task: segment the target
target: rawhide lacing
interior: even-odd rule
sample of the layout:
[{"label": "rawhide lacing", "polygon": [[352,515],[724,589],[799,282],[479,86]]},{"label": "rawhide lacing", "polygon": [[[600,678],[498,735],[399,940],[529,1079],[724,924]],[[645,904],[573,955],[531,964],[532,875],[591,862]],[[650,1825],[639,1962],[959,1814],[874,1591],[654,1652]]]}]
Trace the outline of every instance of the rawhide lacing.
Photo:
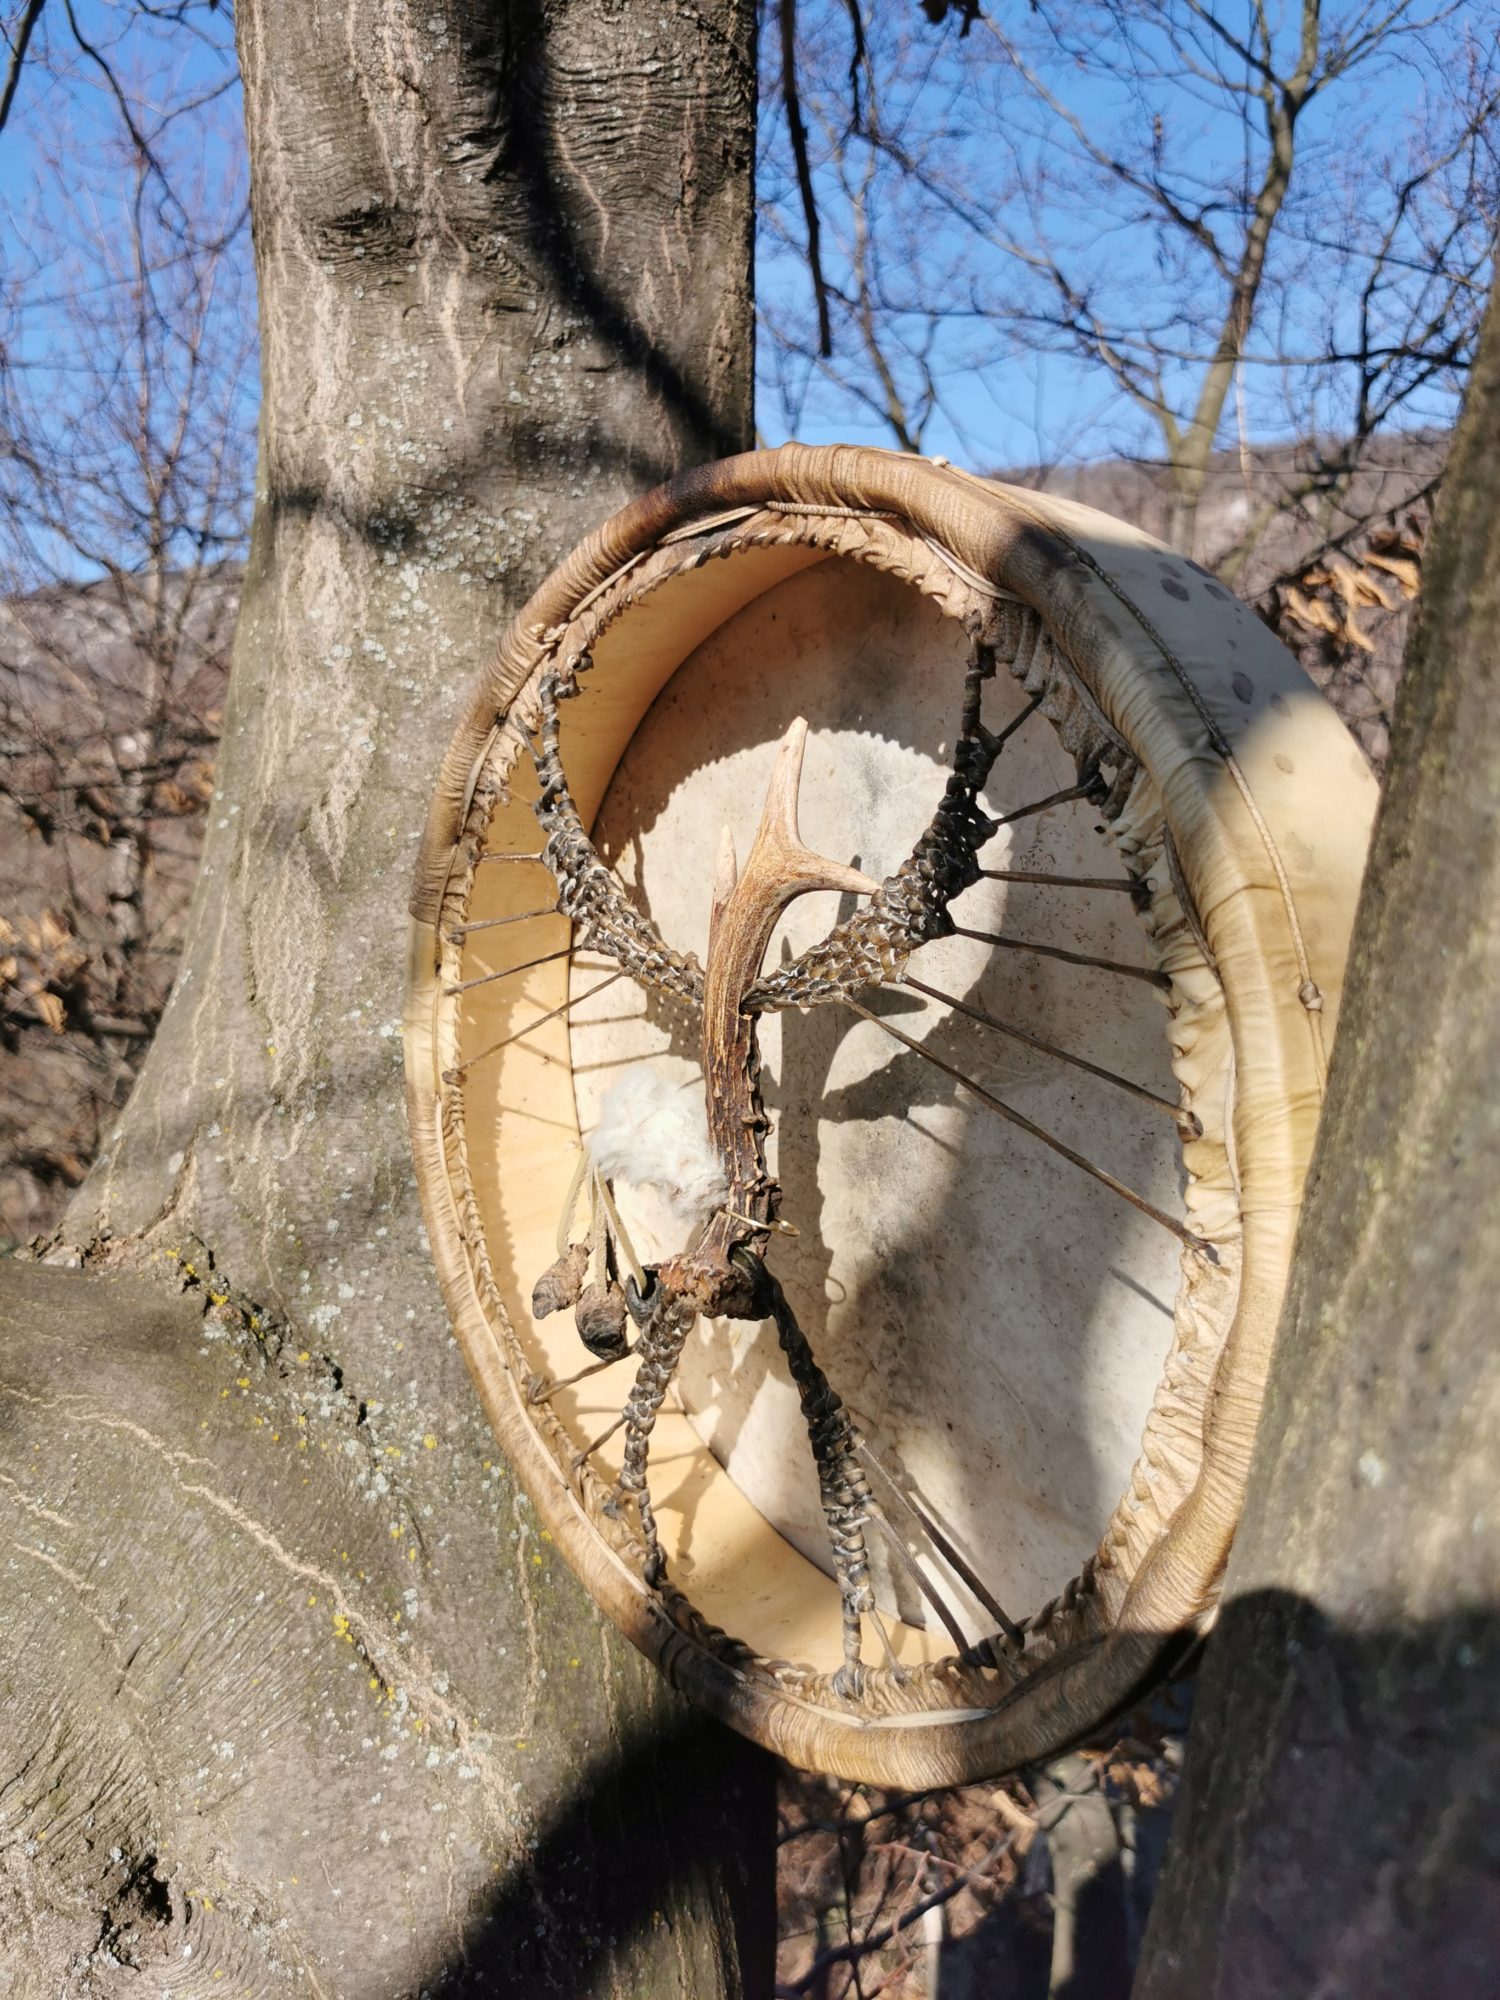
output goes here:
[{"label": "rawhide lacing", "polygon": [[628,900],[598,854],[583,827],[561,763],[558,701],[578,694],[575,676],[552,673],[543,678],[538,691],[541,716],[534,759],[542,791],[535,810],[546,837],[542,857],[558,885],[558,909],[575,924],[578,944],[611,957],[638,982],[694,1006],[702,1006],[703,972],[694,955],[675,952]]}]

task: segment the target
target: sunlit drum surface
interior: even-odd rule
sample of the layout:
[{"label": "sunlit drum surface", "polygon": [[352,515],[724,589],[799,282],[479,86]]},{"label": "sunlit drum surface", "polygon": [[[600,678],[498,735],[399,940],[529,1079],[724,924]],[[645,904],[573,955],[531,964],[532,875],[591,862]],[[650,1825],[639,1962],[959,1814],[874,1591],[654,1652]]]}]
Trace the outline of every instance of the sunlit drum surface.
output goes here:
[{"label": "sunlit drum surface", "polygon": [[[853,1410],[881,1472],[925,1511],[1014,1617],[1034,1610],[1080,1570],[1124,1491],[1170,1343],[1182,1245],[1070,1162],[992,1114],[941,1069],[842,1005],[763,1015],[761,1042],[783,1216],[799,1233],[773,1237],[769,1257],[833,1386]],[[801,790],[801,829],[808,846],[883,878],[911,851],[950,774],[967,646],[962,628],[900,582],[837,558],[779,584],[714,632],[665,686],[626,748],[593,826],[596,846],[667,938],[704,956],[716,852],[725,826],[748,853],[779,741],[797,713],[811,725]],[[1183,1214],[1179,1136],[1171,1115],[903,984],[861,997],[870,1010],[1171,1215]],[[957,936],[919,950],[909,977],[1176,1102],[1161,993],[1147,979]],[[689,1342],[674,1392],[699,1435],[753,1506],[814,1564],[829,1569],[828,1540],[795,1392],[770,1327],[702,1322]],[[1147,944],[1129,893],[983,879],[953,905],[958,925],[1146,971]],[[586,1134],[612,1081],[647,1059],[699,1090],[697,1027],[626,980],[573,1008],[569,1042],[579,1124]],[[998,833],[981,854],[984,867],[1126,883],[1096,809],[1080,799],[1030,815]],[[1040,713],[1020,725],[994,771],[983,802],[997,816],[1071,787],[1077,774]],[[826,893],[794,903],[776,934],[769,965],[818,940],[852,905]],[[879,1601],[911,1627],[935,1622],[909,1575],[874,1537],[871,1546]],[[679,1249],[681,1231],[650,1197],[618,1189],[626,1221],[643,1254]],[[994,1629],[993,1619],[916,1534],[909,1544],[972,1638]],[[985,723],[997,731],[1026,705],[1002,669],[985,691]],[[713,1557],[688,1535],[672,1566],[684,1589]],[[597,966],[572,969],[574,998],[600,983]]]}]

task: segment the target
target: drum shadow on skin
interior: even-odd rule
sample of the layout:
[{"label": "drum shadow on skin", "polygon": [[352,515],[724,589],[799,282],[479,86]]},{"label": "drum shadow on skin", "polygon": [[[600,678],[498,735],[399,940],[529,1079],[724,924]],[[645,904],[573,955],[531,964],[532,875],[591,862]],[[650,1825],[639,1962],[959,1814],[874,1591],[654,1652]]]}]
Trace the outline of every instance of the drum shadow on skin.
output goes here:
[{"label": "drum shadow on skin", "polygon": [[[1120,1270],[1106,1252],[1124,1245],[1095,1208],[1086,1255],[1074,1241],[1047,1238],[1048,1207],[1078,1170],[1046,1154],[996,1181],[990,1121],[956,1103],[953,1082],[916,1053],[877,1039],[878,1031],[839,1009],[823,1008],[785,1023],[779,1075],[768,1084],[768,1101],[782,1126],[780,1164],[784,1212],[799,1221],[799,1239],[770,1247],[810,1341],[887,1471],[937,1519],[1015,1617],[1034,1609],[1084,1563],[1099,1539],[1119,1489],[1101,1476],[1085,1391],[1096,1314],[1087,1287]],[[821,1151],[811,1106],[859,1162],[861,1137],[869,1138],[869,1175],[907,1163],[921,1196],[851,1271],[843,1230],[830,1242],[819,1185]],[[953,1018],[935,1025],[923,1044],[1013,1102],[1047,1081],[1042,1064],[988,1060],[966,1040],[965,1023]],[[1035,1216],[1034,1239],[1019,1260],[997,1267],[985,1259],[984,1212],[989,1200]],[[737,1351],[738,1399],[752,1403],[765,1377],[783,1369],[768,1332]],[[923,1622],[912,1585],[884,1558],[877,1537],[871,1550],[882,1600],[909,1621]],[[852,1082],[837,1082],[841,1048],[857,1029],[880,1065]],[[921,1034],[910,996],[888,990],[869,997],[870,1011]],[[988,1623],[962,1588],[938,1567],[939,1587],[977,1632]],[[815,1487],[804,1471],[805,1553],[822,1558]],[[1019,1583],[1005,1564],[1007,1535],[1034,1572]],[[878,1479],[875,1487],[898,1529],[912,1525]],[[731,1457],[737,1434],[716,1424],[712,1440],[720,1456]],[[1171,1310],[1139,1284],[1133,1287],[1171,1327]],[[1050,1312],[1051,1353],[1035,1351]],[[1070,1291],[1060,1291],[1059,1266],[1070,1261]],[[1015,1133],[1022,1151],[1037,1142]]]}]

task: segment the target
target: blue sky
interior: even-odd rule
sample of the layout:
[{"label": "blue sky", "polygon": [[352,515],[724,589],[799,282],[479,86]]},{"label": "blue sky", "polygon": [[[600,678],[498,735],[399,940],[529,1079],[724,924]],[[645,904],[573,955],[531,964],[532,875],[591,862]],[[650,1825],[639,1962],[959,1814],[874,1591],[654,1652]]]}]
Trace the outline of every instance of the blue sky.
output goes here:
[{"label": "blue sky", "polygon": [[[848,16],[839,0],[803,0],[801,84],[830,281],[850,288],[856,235],[849,184],[875,159],[866,197],[887,250],[882,273],[887,357],[902,389],[922,378],[921,350],[939,391],[921,447],[980,465],[1018,465],[1164,450],[1160,426],[1127,400],[1109,374],[1035,319],[1051,295],[1031,260],[1043,245],[1129,353],[1146,329],[1181,358],[1163,365],[1162,398],[1181,417],[1189,413],[1227,302],[1227,287],[1202,248],[1088,156],[1091,148],[1157,176],[1187,211],[1200,209],[1232,258],[1243,231],[1243,191],[1258,184],[1267,155],[1265,135],[1241,118],[1235,87],[1249,71],[1235,59],[1213,80],[1206,62],[1225,53],[1192,0],[1136,7],[1072,0],[1064,8],[992,7],[967,38],[927,30],[914,7],[870,11],[882,120],[935,185],[921,195],[848,132]],[[1394,28],[1302,113],[1293,183],[1274,240],[1257,321],[1219,443],[1345,430],[1356,413],[1357,370],[1298,360],[1357,345],[1359,295],[1395,208],[1395,190],[1443,150],[1464,97],[1494,94],[1499,20],[1492,0],[1464,0],[1463,6],[1398,7]],[[762,343],[760,419],[766,438],[854,436],[891,443],[891,427],[860,404],[877,377],[852,314],[836,315],[834,361],[778,367],[775,347]],[[783,225],[762,229],[758,277],[767,316],[807,338],[811,316],[803,227],[783,125],[776,113],[778,50],[767,48],[761,193],[774,197]],[[1454,168],[1434,180],[1389,239],[1393,258],[1374,297],[1381,340],[1416,307],[1431,241],[1459,221],[1453,242],[1471,261],[1496,217],[1492,158],[1484,203],[1454,218]],[[1397,382],[1396,426],[1448,422],[1457,382],[1450,370],[1419,386]],[[1324,46],[1350,46],[1384,12],[1352,0],[1323,0]],[[1299,42],[1300,10],[1290,6],[1266,15],[1279,66],[1290,72]],[[1249,35],[1254,0],[1231,0],[1214,14],[1237,39]],[[839,144],[855,170],[840,184]]]},{"label": "blue sky", "polygon": [[[1025,255],[1042,242],[1126,342],[1150,325],[1165,347],[1201,355],[1223,309],[1224,288],[1202,255],[1141,217],[1142,203],[1100,178],[1085,151],[1146,145],[1156,118],[1168,180],[1200,201],[1225,194],[1212,226],[1231,242],[1235,183],[1257,173],[1259,155],[1223,98],[1183,67],[1182,43],[1147,25],[1126,63],[1101,0],[1071,0],[1065,17],[999,7],[965,40],[929,28],[914,5],[870,10],[883,120],[931,173],[937,188],[917,195],[883,163],[868,190],[880,244],[884,347],[906,392],[929,370],[937,395],[920,447],[984,469],[1132,454],[1160,457],[1162,433],[1098,366],[1027,315],[1047,293]],[[1446,14],[1429,8],[1423,34],[1394,44],[1305,115],[1297,180],[1272,260],[1272,284],[1219,441],[1283,439],[1315,425],[1335,432],[1350,419],[1351,370],[1285,365],[1285,357],[1352,341],[1351,306],[1365,264],[1348,248],[1379,233],[1390,195],[1487,44],[1493,64],[1497,0],[1471,0]],[[40,235],[73,239],[75,271],[123,213],[117,113],[103,79],[48,9],[0,154],[6,283],[35,268]],[[760,185],[775,207],[758,240],[758,285],[768,328],[760,337],[758,420],[764,439],[893,441],[890,426],[864,404],[876,373],[849,314],[838,315],[831,367],[791,358],[773,331],[806,332],[811,295],[776,99],[774,36],[766,35],[767,85]],[[238,186],[244,159],[235,141],[232,30],[224,8],[197,12],[191,32],[135,23],[120,0],[77,0],[78,21],[154,109],[227,85],[224,96],[175,127],[169,144],[209,188]],[[851,285],[851,208],[832,155],[847,118],[847,15],[841,0],[803,0],[803,83],[830,279]],[[1445,423],[1453,412],[1457,378],[1447,371],[1398,406],[1395,424]],[[60,363],[66,344],[34,309],[21,330],[21,350],[41,368]],[[1168,405],[1187,411],[1202,368],[1185,359],[1166,363],[1161,384]],[[1083,143],[1017,74],[1024,61],[1077,120]],[[1330,29],[1360,19],[1360,0],[1324,0]],[[1399,305],[1418,280],[1396,271],[1385,306]],[[1252,0],[1227,0],[1226,19],[1248,23]],[[1297,29],[1292,13],[1272,20],[1282,46]],[[1395,240],[1420,263],[1424,247],[1411,231]],[[1166,5],[1132,18],[1167,19]]]},{"label": "blue sky", "polygon": [[[95,57],[74,41],[65,17],[46,9],[0,149],[0,333],[6,345],[4,427],[22,446],[0,455],[0,553],[6,589],[25,591],[55,575],[96,576],[100,559],[139,569],[164,530],[176,561],[201,547],[210,558],[242,548],[256,410],[253,282],[244,212],[244,152],[231,27],[221,10],[204,8],[186,24],[128,23],[128,9],[99,0],[75,0],[74,16]],[[109,64],[162,171],[141,173],[101,60]],[[228,235],[227,248],[213,261],[202,256],[203,240]],[[152,485],[147,462],[174,467],[174,478]],[[193,413],[183,442],[174,436],[185,403]]]}]

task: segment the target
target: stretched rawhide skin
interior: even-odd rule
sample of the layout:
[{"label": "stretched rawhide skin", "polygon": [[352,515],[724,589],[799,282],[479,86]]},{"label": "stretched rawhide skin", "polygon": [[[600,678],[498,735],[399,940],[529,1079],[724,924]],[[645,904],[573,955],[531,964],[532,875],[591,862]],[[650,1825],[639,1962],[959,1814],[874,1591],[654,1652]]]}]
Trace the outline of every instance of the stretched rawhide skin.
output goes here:
[{"label": "stretched rawhide skin", "polygon": [[[784,447],[697,470],[604,523],[548,580],[508,633],[445,759],[416,870],[406,1035],[410,1118],[430,1237],[452,1320],[495,1433],[565,1555],[610,1617],[680,1685],[781,1755],[850,1778],[913,1787],[990,1775],[1063,1746],[1143,1687],[1210,1617],[1240,1507],[1327,1069],[1376,787],[1344,727],[1261,623],[1184,557],[1093,511],[882,451]],[[611,1136],[607,1177],[580,1150],[615,1080],[644,1071],[705,1105],[729,1189],[701,1231]],[[726,1000],[724,908],[748,906]]]}]

